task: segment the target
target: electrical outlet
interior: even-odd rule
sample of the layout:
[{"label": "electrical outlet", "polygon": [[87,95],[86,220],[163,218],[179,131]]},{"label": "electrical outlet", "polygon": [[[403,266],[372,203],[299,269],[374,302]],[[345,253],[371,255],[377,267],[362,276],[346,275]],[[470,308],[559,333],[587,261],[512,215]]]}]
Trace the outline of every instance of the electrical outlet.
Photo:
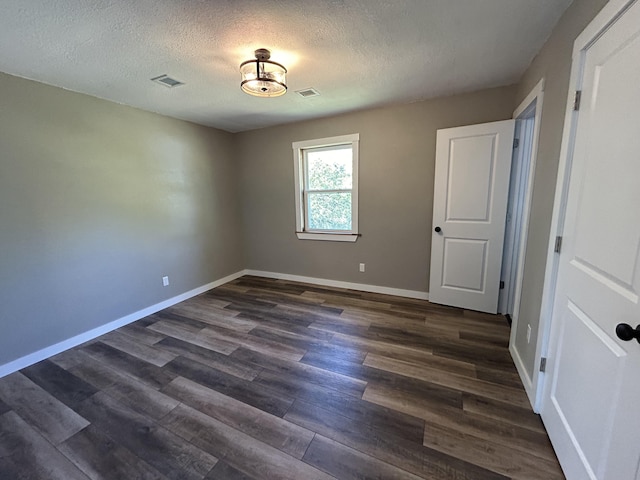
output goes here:
[{"label": "electrical outlet", "polygon": [[527,343],[530,343],[531,335],[531,326],[529,323],[527,326],[527,336],[526,334]]},{"label": "electrical outlet", "polygon": [[359,271],[361,272],[365,272],[365,263],[360,263],[359,266]]},{"label": "electrical outlet", "polygon": [[163,286],[169,286],[169,277],[167,276],[163,276],[162,278]]}]

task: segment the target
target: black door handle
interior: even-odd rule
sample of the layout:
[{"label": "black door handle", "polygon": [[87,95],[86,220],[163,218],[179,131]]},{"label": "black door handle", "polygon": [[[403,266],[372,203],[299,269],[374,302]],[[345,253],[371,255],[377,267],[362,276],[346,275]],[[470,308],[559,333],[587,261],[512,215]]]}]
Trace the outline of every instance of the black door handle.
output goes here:
[{"label": "black door handle", "polygon": [[616,326],[616,334],[618,338],[624,341],[629,341],[635,338],[640,344],[640,324],[635,329],[629,325],[625,323],[621,323]]},{"label": "black door handle", "polygon": [[440,233],[441,232],[441,228],[438,226],[436,226],[434,230],[435,230],[436,233]]}]

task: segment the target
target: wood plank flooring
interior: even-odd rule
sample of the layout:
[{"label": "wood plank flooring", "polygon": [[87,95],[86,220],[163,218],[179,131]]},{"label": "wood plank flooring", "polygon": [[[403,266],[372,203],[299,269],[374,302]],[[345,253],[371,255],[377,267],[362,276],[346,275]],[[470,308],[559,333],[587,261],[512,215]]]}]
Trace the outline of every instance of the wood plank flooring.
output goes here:
[{"label": "wood plank flooring", "polygon": [[440,306],[423,301],[246,276],[1,379],[0,380],[0,480],[33,479],[247,479],[432,479],[437,480],[564,479],[540,418],[532,413],[507,349],[509,329],[504,318]]}]

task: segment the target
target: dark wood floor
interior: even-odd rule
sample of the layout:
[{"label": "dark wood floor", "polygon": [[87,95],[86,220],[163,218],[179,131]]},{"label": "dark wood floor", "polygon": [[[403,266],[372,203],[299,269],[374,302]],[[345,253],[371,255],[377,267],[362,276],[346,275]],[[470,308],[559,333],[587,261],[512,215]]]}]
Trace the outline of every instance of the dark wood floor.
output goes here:
[{"label": "dark wood floor", "polygon": [[250,277],[244,277],[15,373],[0,380],[0,479],[8,479],[275,479],[461,479],[564,479],[539,417],[532,413],[507,349],[509,330],[504,318],[438,306],[422,301]]}]

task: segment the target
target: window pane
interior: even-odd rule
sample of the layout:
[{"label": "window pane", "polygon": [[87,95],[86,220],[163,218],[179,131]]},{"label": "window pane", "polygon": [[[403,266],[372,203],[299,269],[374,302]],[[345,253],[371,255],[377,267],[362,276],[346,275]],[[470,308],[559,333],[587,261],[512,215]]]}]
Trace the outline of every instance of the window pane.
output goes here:
[{"label": "window pane", "polygon": [[308,173],[308,189],[313,190],[352,189],[352,151],[351,146],[340,146],[327,149],[308,150],[306,153]]},{"label": "window pane", "polygon": [[308,229],[313,230],[351,230],[351,215],[352,211],[351,204],[351,193],[343,192],[338,193],[308,193]]}]

